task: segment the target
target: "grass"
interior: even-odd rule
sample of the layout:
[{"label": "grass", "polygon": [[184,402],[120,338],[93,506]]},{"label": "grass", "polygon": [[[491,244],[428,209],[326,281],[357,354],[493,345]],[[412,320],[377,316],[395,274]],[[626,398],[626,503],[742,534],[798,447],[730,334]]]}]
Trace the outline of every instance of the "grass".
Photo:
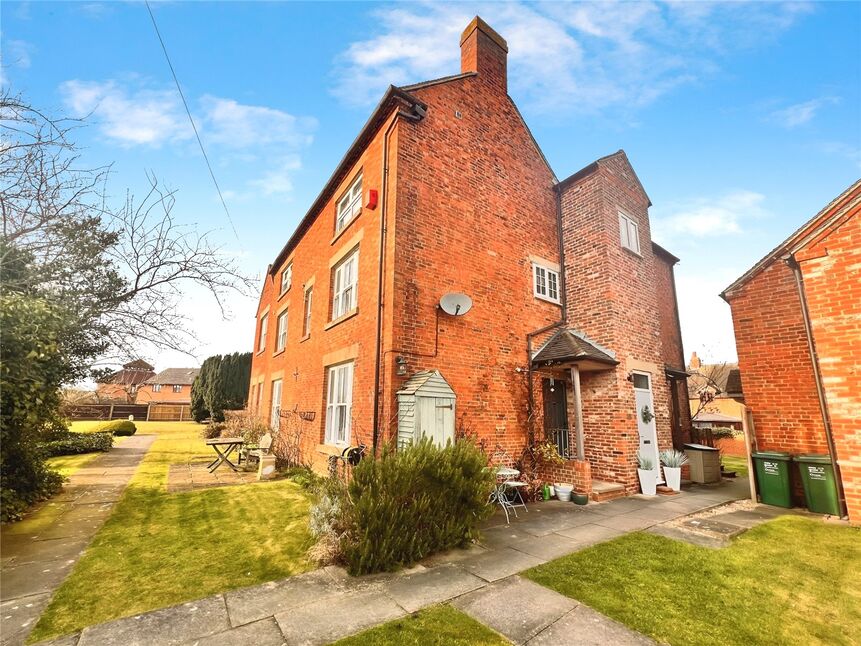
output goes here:
[{"label": "grass", "polygon": [[411,645],[422,646],[426,645],[449,646],[499,646],[511,644],[508,640],[461,612],[447,605],[439,605],[424,609],[417,613],[397,620],[392,621],[336,642],[336,646],[394,646]]},{"label": "grass", "polygon": [[[67,478],[80,469],[105,452],[97,451],[90,453],[50,457],[46,461],[47,465],[65,478]],[[115,436],[113,440],[113,446],[115,447],[127,439],[128,436]],[[78,432],[92,432],[96,430],[94,426],[93,430],[82,431],[74,427],[82,422],[74,422],[70,430]]]},{"label": "grass", "polygon": [[748,476],[748,470],[747,459],[744,457],[721,455],[721,461],[727,471],[735,471],[739,477]]},{"label": "grass", "polygon": [[140,422],[138,433],[157,433],[157,437],[107,522],[52,600],[27,640],[33,642],[70,633],[89,625],[206,596],[232,588],[251,585],[307,571],[313,567],[305,555],[312,541],[307,526],[309,497],[298,485],[289,481],[250,484],[168,495],[166,488],[168,465],[213,457],[199,435],[202,427],[192,422]]},{"label": "grass", "polygon": [[722,550],[712,550],[642,532],[630,534],[526,571],[525,576],[561,593],[581,601],[636,630],[674,646],[706,644],[861,644],[861,530],[796,516],[786,516],[751,529]]}]

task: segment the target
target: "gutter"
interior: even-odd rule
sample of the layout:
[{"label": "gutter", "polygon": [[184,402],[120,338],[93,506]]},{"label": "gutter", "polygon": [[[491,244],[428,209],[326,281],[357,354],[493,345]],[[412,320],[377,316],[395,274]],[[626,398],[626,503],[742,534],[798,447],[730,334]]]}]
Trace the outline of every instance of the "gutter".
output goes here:
[{"label": "gutter", "polygon": [[833,466],[835,477],[840,508],[841,517],[847,517],[847,510],[844,490],[833,437],[831,424],[826,402],[823,383],[814,341],[808,305],[804,288],[803,279],[799,264],[793,254],[784,259],[793,272],[801,306],[809,354],[814,374],[819,406],[825,432],[829,455]]},{"label": "gutter", "polygon": [[[560,263],[560,289],[561,297],[560,301],[561,309],[560,320],[545,326],[526,335],[528,400],[527,405],[527,419],[531,421],[534,413],[535,406],[533,388],[532,351],[532,341],[534,337],[567,323],[567,299],[565,258],[563,241],[562,220],[561,194],[558,182],[553,188],[556,196],[557,241]],[[530,423],[528,442],[530,446],[534,445],[534,433]]]},{"label": "gutter", "polygon": [[404,118],[415,123],[421,121],[426,114],[426,107],[422,104],[413,104],[413,112],[409,113],[399,109],[394,115],[384,134],[383,141],[383,166],[380,202],[380,239],[378,273],[377,315],[375,352],[374,403],[372,435],[372,455],[376,457],[379,440],[381,361],[382,352],[384,277],[385,251],[386,250],[388,185],[389,181],[389,138],[400,117]]}]

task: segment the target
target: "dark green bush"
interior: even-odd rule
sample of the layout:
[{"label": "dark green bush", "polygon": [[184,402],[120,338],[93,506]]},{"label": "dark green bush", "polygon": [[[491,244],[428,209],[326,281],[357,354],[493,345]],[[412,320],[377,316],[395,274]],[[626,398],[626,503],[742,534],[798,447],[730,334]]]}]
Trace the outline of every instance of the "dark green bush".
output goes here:
[{"label": "dark green bush", "polygon": [[111,432],[78,433],[68,432],[56,432],[51,435],[49,440],[41,445],[42,452],[45,457],[50,457],[62,455],[69,455],[109,450],[113,443],[113,436]]},{"label": "dark green bush", "polygon": [[115,420],[99,425],[98,430],[100,432],[110,432],[116,436],[131,436],[135,434],[137,429],[133,421],[126,420]]},{"label": "dark green bush", "polygon": [[391,447],[385,448],[379,460],[365,459],[354,470],[343,509],[345,530],[340,549],[350,571],[353,575],[392,570],[403,565],[408,565],[435,552],[466,545],[475,537],[478,523],[490,515],[494,509],[487,501],[494,484],[494,477],[486,468],[486,456],[469,440],[461,440],[442,449],[426,439],[416,444],[396,451]]}]

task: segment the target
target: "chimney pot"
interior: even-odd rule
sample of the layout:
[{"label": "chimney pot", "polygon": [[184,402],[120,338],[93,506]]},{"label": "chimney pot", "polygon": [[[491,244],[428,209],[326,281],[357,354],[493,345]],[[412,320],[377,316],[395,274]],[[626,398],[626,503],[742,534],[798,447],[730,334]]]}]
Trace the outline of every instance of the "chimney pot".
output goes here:
[{"label": "chimney pot", "polygon": [[461,73],[477,72],[479,79],[507,92],[507,59],[508,47],[506,41],[481,18],[476,15],[463,32],[460,41],[461,50]]}]

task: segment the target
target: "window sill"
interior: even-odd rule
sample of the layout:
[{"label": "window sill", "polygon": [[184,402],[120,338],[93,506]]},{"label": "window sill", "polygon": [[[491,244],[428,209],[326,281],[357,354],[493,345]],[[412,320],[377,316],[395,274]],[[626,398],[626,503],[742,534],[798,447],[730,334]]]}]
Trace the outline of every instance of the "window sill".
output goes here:
[{"label": "window sill", "polygon": [[260,349],[256,351],[256,356],[262,355],[265,351],[265,347],[262,349]]},{"label": "window sill", "polygon": [[534,294],[534,298],[545,302],[553,304],[557,306],[561,307],[561,301],[552,299],[548,297],[538,294]]},{"label": "window sill", "polygon": [[282,292],[280,292],[276,300],[279,301],[287,294],[289,293],[291,288],[288,287],[287,289]]},{"label": "window sill", "polygon": [[642,254],[627,247],[623,245],[620,247],[626,252],[636,257],[641,259],[643,258]]},{"label": "window sill", "polygon": [[316,451],[321,454],[331,456],[340,456],[344,450],[348,445],[341,446],[328,444],[320,444],[316,446]]},{"label": "window sill", "polygon": [[359,218],[362,214],[364,207],[359,212],[359,213],[352,217],[344,226],[341,230],[337,232],[331,240],[329,245],[334,245],[351,227]]},{"label": "window sill", "polygon": [[273,353],[273,357],[283,354],[286,350],[286,347]]},{"label": "window sill", "polygon": [[307,341],[310,337],[311,336],[310,331],[309,333],[302,337],[299,341],[301,343]]},{"label": "window sill", "polygon": [[341,323],[351,318],[352,318],[358,314],[358,308],[356,307],[338,318],[331,321],[324,326],[324,330],[328,330]]}]

